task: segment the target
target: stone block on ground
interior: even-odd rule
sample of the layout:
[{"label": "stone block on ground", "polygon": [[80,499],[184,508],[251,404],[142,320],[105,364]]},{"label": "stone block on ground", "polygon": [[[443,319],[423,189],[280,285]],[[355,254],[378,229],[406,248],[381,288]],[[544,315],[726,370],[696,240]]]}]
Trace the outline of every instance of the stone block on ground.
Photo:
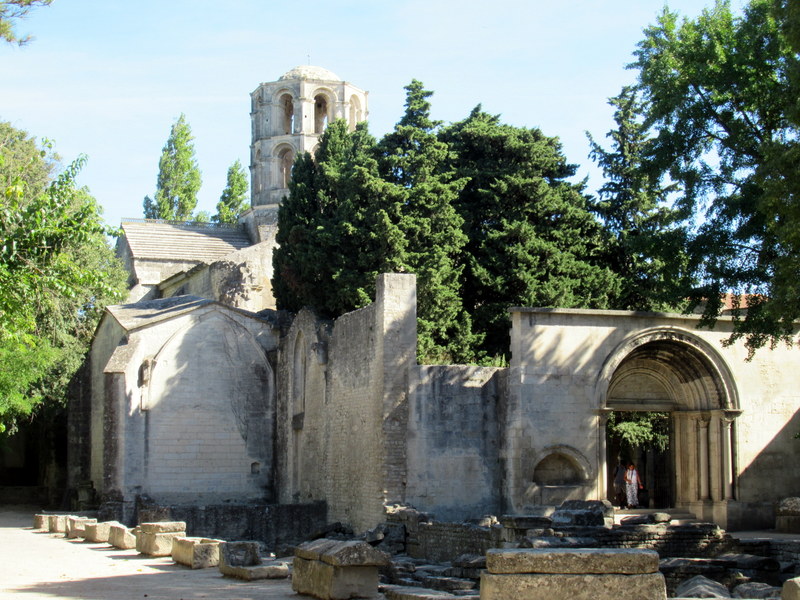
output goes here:
[{"label": "stone block on ground", "polygon": [[323,600],[342,600],[350,598],[370,598],[378,595],[378,568],[391,565],[389,555],[376,549],[366,542],[354,540],[346,541],[320,539],[302,544],[296,548],[293,566],[292,587],[295,592],[310,595]]},{"label": "stone block on ground", "polygon": [[514,599],[537,600],[549,600],[565,598],[571,600],[666,600],[666,589],[663,576],[659,573],[652,573],[632,575],[608,574],[496,574],[485,572],[481,576],[480,591],[480,600],[507,600]]},{"label": "stone block on ground", "polygon": [[161,533],[148,532],[141,529],[136,533],[136,551],[145,555],[157,557],[162,556],[170,556],[172,552],[173,540],[178,537],[186,537],[186,531],[176,531]]},{"label": "stone block on ground", "polygon": [[491,573],[500,574],[533,573],[558,574],[642,574],[657,573],[659,568],[659,557],[656,551],[632,549],[602,549],[588,548],[576,549],[553,548],[549,549],[528,549],[488,550],[486,557],[487,570]]},{"label": "stone block on ground", "polygon": [[293,563],[292,589],[299,594],[304,594],[325,600],[346,600],[352,598],[377,598],[379,578],[377,567],[371,566],[358,567],[356,566],[340,567],[318,560],[308,560],[295,556]]},{"label": "stone block on ground", "polygon": [[685,581],[678,585],[675,591],[675,597],[682,598],[732,598],[727,588],[722,584],[707,578],[700,574]]},{"label": "stone block on ground", "polygon": [[244,580],[273,579],[280,579],[287,578],[292,572],[287,558],[276,560],[271,556],[265,561],[260,554],[260,543],[255,541],[236,541],[234,542],[220,542],[219,547],[219,570],[223,575]]},{"label": "stone block on ground", "polygon": [[114,521],[107,521],[105,522],[89,523],[85,525],[85,540],[98,543],[109,541],[110,532],[112,525],[121,525],[121,523]]},{"label": "stone block on ground", "polygon": [[85,537],[85,526],[88,524],[93,524],[97,522],[97,520],[93,518],[69,516],[66,521],[65,537],[69,539],[81,538]]},{"label": "stone block on ground", "polygon": [[138,528],[129,528],[121,524],[119,525],[111,525],[109,529],[109,536],[108,540],[109,544],[119,549],[132,549],[136,548],[136,533],[138,532]]},{"label": "stone block on ground", "polygon": [[798,577],[785,581],[781,590],[781,600],[800,600],[800,577]]},{"label": "stone block on ground", "polygon": [[178,533],[183,532],[185,535],[186,529],[186,523],[182,521],[165,521],[163,522],[157,522],[141,523],[139,526],[140,531],[148,534],[169,533]]},{"label": "stone block on ground", "polygon": [[593,526],[612,527],[614,523],[614,509],[612,504],[606,500],[594,500],[588,501],[570,500],[562,503],[551,516],[554,527],[573,526]]},{"label": "stone block on ground", "polygon": [[222,540],[197,537],[176,537],[173,541],[172,545],[171,556],[175,562],[196,569],[215,567],[219,566],[219,545],[223,542]]},{"label": "stone block on ground", "polygon": [[780,599],[781,595],[781,588],[758,582],[749,582],[738,585],[732,590],[732,598],[751,599],[771,599],[775,598]]},{"label": "stone block on ground", "polygon": [[48,515],[48,528],[49,532],[54,533],[64,533],[66,530],[67,515]]},{"label": "stone block on ground", "polygon": [[49,530],[49,519],[50,515],[46,514],[35,514],[33,521],[33,529],[38,530]]}]

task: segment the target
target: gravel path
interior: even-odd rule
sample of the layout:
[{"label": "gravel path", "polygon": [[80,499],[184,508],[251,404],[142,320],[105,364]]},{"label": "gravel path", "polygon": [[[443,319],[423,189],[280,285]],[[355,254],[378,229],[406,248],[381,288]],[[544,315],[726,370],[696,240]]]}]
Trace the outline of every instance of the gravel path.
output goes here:
[{"label": "gravel path", "polygon": [[193,570],[174,564],[170,558],[143,557],[132,550],[118,550],[106,544],[91,543],[80,540],[67,540],[60,535],[32,530],[34,510],[23,507],[0,507],[0,599],[15,598],[30,600],[78,599],[87,600],[187,600],[204,599],[227,600],[300,600],[307,597],[292,593],[290,580],[271,580],[244,582],[222,577],[216,569]]}]

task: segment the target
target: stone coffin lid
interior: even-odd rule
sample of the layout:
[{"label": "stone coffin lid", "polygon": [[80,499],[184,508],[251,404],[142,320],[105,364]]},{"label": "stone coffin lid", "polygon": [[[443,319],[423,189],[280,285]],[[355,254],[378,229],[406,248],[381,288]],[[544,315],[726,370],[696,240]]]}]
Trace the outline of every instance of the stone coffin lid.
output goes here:
[{"label": "stone coffin lid", "polygon": [[577,549],[556,548],[552,549],[528,549],[488,550],[487,555],[487,569],[490,573],[501,574],[514,574],[529,573],[552,574],[643,574],[658,572],[659,557],[656,551],[631,549]]},{"label": "stone coffin lid", "polygon": [[178,521],[179,522],[166,522],[144,523],[140,524],[139,528],[141,532],[150,534],[159,533],[186,532],[186,523]]},{"label": "stone coffin lid", "polygon": [[348,541],[338,541],[323,538],[302,544],[296,548],[295,555],[306,560],[318,560],[334,566],[344,567],[349,566],[387,566],[390,560],[389,555],[376,549],[366,542],[354,540]]}]

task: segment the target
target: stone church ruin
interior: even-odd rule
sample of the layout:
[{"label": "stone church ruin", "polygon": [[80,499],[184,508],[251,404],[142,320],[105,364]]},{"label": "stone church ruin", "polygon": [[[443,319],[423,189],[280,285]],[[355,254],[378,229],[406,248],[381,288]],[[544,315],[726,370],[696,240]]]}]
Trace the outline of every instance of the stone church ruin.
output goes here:
[{"label": "stone church ruin", "polygon": [[[416,364],[416,286],[414,274],[382,274],[373,304],[329,322],[306,309],[293,316],[276,310],[270,286],[277,207],[286,190],[292,160],[299,152],[312,151],[327,122],[344,117],[351,127],[368,116],[367,93],[319,67],[300,66],[252,92],[252,207],[234,228],[130,220],[123,222],[119,248],[131,275],[131,295],[127,304],[109,307],[96,332],[80,394],[71,408],[69,484],[74,490],[90,486],[105,515],[127,523],[171,506],[171,517],[198,523],[223,522],[224,506],[249,525],[230,540],[269,530],[272,540],[338,523],[359,533],[381,526],[395,507],[410,507],[452,523],[486,515],[527,514],[571,500],[607,500],[615,461],[607,447],[606,420],[610,411],[655,411],[669,415],[670,445],[658,465],[659,503],[733,530],[774,527],[776,502],[799,492],[800,474],[795,433],[800,430],[800,362],[796,349],[761,350],[748,362],[744,344],[722,345],[732,329],[724,316],[713,330],[698,329],[699,315],[511,307],[511,362],[507,368]],[[261,517],[246,512],[242,506],[259,506]],[[276,518],[288,529],[274,530]]]}]

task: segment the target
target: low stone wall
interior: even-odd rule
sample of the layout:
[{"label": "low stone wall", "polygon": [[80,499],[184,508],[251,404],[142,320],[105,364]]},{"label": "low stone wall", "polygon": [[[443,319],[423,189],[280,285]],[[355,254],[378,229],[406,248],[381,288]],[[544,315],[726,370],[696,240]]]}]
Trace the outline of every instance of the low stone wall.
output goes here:
[{"label": "low stone wall", "polygon": [[[186,531],[189,536],[235,540],[257,540],[279,555],[288,553],[293,546],[312,537],[324,529],[327,521],[327,512],[325,503],[303,504],[257,504],[192,506],[186,505],[161,505],[149,503],[140,505],[136,514],[136,523],[167,521],[182,521],[186,523]],[[111,520],[106,512],[104,518]]]},{"label": "low stone wall", "polygon": [[463,554],[485,554],[489,549],[502,547],[504,543],[532,547],[536,545],[554,547],[576,545],[617,549],[643,549],[654,550],[662,557],[703,557],[736,550],[737,544],[728,534],[713,524],[701,523],[680,525],[650,524],[614,527],[568,527],[542,532],[531,530],[535,535],[514,539],[508,530],[499,525],[484,527],[461,523],[447,523],[429,522],[408,529],[406,551],[410,556],[439,562],[450,561]]},{"label": "low stone wall", "polygon": [[502,527],[485,527],[461,523],[449,523],[432,522],[420,523],[414,534],[410,532],[406,542],[406,553],[410,556],[416,558],[423,558],[436,562],[448,562],[463,554],[473,554],[484,555],[489,549],[501,547],[502,539]]}]

